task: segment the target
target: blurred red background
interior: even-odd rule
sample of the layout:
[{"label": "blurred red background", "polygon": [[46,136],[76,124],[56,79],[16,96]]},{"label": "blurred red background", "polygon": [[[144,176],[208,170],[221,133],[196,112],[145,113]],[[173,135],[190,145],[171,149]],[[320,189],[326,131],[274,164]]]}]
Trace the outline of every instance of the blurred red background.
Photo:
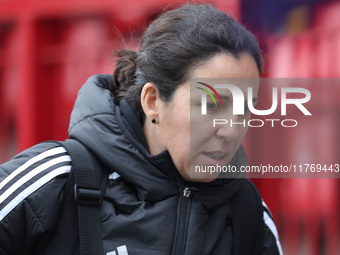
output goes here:
[{"label": "blurred red background", "polygon": [[[62,140],[67,138],[68,121],[78,90],[88,77],[97,73],[112,73],[114,66],[111,53],[116,49],[127,47],[137,49],[143,31],[149,22],[160,13],[165,6],[172,3],[182,3],[187,1],[161,0],[127,0],[123,2],[115,0],[99,0],[95,1],[77,0],[44,1],[40,0],[0,0],[0,163],[4,162],[19,152],[37,143],[47,140]],[[300,0],[210,0],[212,4],[223,10],[227,10],[258,37],[266,62],[264,77],[273,78],[311,78],[340,77],[340,1]],[[340,254],[339,221],[339,179],[307,179],[285,178],[283,179],[253,179],[272,212],[277,225],[285,254]],[[320,117],[325,126],[305,126],[307,135],[294,140],[287,140],[273,129],[249,130],[244,143],[251,164],[270,158],[271,162],[281,164],[283,153],[290,159],[298,156],[304,151],[308,151],[308,158],[319,160],[325,155],[334,163],[340,163],[340,135],[339,104],[333,90],[322,91],[329,97],[329,102]],[[311,135],[319,145],[310,147],[307,142]],[[318,110],[319,106],[317,102],[313,107]]]}]

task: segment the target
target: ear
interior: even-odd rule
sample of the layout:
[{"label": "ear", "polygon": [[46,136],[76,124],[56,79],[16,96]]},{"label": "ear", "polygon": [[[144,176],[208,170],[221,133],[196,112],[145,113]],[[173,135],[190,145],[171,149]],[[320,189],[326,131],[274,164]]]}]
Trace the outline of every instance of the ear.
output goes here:
[{"label": "ear", "polygon": [[147,118],[152,119],[157,119],[159,114],[158,110],[159,111],[157,102],[159,99],[159,94],[157,86],[150,82],[149,82],[144,85],[144,86],[141,93],[141,105],[145,114]]}]

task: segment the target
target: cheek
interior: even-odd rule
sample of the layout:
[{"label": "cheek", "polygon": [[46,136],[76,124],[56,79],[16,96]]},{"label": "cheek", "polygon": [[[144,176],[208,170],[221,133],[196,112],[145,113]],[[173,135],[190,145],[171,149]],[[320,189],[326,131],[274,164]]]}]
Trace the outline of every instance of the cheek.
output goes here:
[{"label": "cheek", "polygon": [[174,164],[182,176],[183,177],[188,180],[188,173],[189,173],[188,169],[190,169],[190,133],[186,131],[183,130],[184,128],[180,130],[177,133],[170,137],[169,136],[169,140],[168,144],[169,144],[168,150],[170,154]]},{"label": "cheek", "polygon": [[189,157],[190,151],[190,116],[188,113],[189,110],[186,110],[180,107],[168,112],[162,124],[161,136],[165,147],[169,152],[175,164],[178,169],[183,168],[183,161]]},{"label": "cheek", "polygon": [[205,146],[209,145],[216,135],[216,131],[215,129],[211,127],[212,123],[211,121],[205,121],[207,122],[202,122],[194,123],[196,122],[191,123],[190,134],[190,153],[192,157],[194,156],[204,149]]}]

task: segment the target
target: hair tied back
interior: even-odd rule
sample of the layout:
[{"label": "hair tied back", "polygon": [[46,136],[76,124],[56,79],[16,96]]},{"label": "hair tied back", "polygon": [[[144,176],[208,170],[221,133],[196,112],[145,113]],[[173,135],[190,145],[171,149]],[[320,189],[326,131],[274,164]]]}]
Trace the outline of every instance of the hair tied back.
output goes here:
[{"label": "hair tied back", "polygon": [[136,70],[137,65],[136,64],[136,59],[138,54],[136,51],[123,49],[115,52],[115,56],[119,58],[117,62],[117,64],[114,71],[114,91],[115,96],[124,91],[127,91],[130,87],[134,85],[134,78]]}]

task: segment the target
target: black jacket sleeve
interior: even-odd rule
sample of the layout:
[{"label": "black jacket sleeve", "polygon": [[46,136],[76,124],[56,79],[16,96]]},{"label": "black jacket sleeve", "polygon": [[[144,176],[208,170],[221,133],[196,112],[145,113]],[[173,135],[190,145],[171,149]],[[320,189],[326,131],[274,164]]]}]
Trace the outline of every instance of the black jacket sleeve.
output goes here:
[{"label": "black jacket sleeve", "polygon": [[282,255],[283,253],[278,234],[276,227],[271,214],[267,206],[264,202],[262,202],[263,208],[264,231],[263,239],[263,243],[259,255]]},{"label": "black jacket sleeve", "polygon": [[52,234],[62,209],[63,191],[67,178],[71,168],[70,163],[70,158],[67,154],[64,148],[54,143],[41,143],[19,154],[11,160],[0,166],[0,254],[37,254],[43,244]]}]

